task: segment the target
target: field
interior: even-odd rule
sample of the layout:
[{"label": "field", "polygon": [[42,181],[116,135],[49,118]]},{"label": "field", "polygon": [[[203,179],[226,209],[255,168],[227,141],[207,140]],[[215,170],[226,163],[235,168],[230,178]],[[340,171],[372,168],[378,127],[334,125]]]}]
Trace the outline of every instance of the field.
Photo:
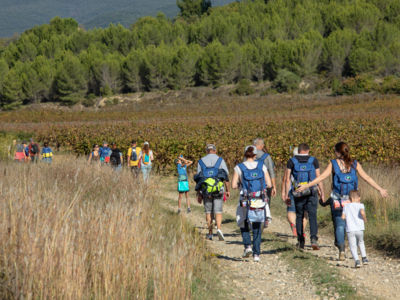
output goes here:
[{"label": "field", "polygon": [[[242,158],[243,148],[258,136],[263,137],[280,174],[295,145],[304,141],[310,144],[313,155],[318,156],[324,167],[333,154],[332,147],[342,139],[351,145],[353,154],[379,184],[388,189],[391,196],[383,201],[375,191],[363,184],[361,188],[368,215],[367,242],[384,253],[398,255],[400,251],[400,190],[397,182],[400,157],[400,98],[393,96],[366,95],[350,97],[332,97],[320,95],[286,95],[247,97],[236,97],[217,90],[193,89],[176,94],[170,92],[151,96],[136,94],[117,99],[120,104],[90,109],[49,106],[34,106],[16,111],[0,113],[1,149],[3,159],[12,139],[26,139],[33,135],[39,142],[48,141],[55,150],[55,164],[50,168],[41,165],[36,169],[26,165],[15,166],[2,161],[1,190],[3,199],[0,217],[1,237],[0,281],[2,298],[18,298],[22,295],[30,295],[34,298],[50,298],[54,295],[62,295],[66,298],[163,298],[158,293],[180,293],[176,298],[202,298],[218,292],[210,288],[208,280],[217,280],[201,274],[215,273],[207,260],[204,243],[189,225],[157,206],[157,186],[146,190],[134,185],[129,176],[122,176],[117,180],[100,170],[85,167],[84,158],[94,143],[115,141],[125,153],[132,138],[149,142],[155,153],[155,168],[160,175],[171,176],[174,169],[173,159],[180,154],[195,160],[203,155],[205,143],[215,143],[231,169]],[[329,211],[320,209],[319,222],[324,231],[331,230]],[[284,216],[284,207],[278,204],[274,209]],[[325,183],[326,193],[330,193],[329,183]],[[72,155],[61,155],[66,152],[78,156],[75,160]],[[142,249],[153,249],[149,254]],[[50,178],[54,185],[46,184]],[[148,222],[156,226],[144,226]]]}]

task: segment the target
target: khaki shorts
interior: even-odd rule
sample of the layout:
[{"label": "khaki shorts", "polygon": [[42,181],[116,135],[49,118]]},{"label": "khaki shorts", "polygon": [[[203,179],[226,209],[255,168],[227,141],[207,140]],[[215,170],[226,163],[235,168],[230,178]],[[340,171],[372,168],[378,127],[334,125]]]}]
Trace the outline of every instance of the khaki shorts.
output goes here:
[{"label": "khaki shorts", "polygon": [[214,198],[203,200],[204,204],[205,213],[207,214],[216,213],[222,213],[223,209],[223,198],[221,197],[217,197],[219,198]]}]

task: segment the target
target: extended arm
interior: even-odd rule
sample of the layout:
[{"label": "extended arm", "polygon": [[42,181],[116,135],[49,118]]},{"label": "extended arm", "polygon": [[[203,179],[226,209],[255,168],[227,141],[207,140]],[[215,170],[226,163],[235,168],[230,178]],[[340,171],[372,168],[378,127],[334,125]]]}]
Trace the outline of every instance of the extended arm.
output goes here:
[{"label": "extended arm", "polygon": [[[324,199],[325,201],[324,188],[322,180],[319,184],[318,182],[318,187],[320,195],[322,201],[325,202]],[[316,169],[316,175],[317,179],[321,174],[320,171],[320,169]]]},{"label": "extended arm", "polygon": [[322,174],[315,179],[309,183],[305,185],[301,185],[297,190],[299,192],[303,191],[308,188],[312,186],[317,185],[330,176],[332,172],[332,163],[330,162],[329,164]]},{"label": "extended arm", "polygon": [[379,191],[382,197],[387,197],[388,195],[387,191],[378,185],[363,169],[360,163],[357,163],[357,171],[361,178],[365,180],[366,182],[378,191]]}]

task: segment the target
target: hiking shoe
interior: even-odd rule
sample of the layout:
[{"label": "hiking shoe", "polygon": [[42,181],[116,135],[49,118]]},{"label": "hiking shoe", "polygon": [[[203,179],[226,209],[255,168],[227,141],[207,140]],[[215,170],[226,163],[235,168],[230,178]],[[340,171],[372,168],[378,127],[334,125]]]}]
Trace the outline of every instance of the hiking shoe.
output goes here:
[{"label": "hiking shoe", "polygon": [[304,249],[305,245],[305,242],[303,241],[301,241],[297,243],[298,250],[299,249]]},{"label": "hiking shoe", "polygon": [[356,260],[355,264],[355,268],[361,268],[361,264],[359,260]]},{"label": "hiking shoe", "polygon": [[219,229],[218,228],[217,233],[218,237],[220,241],[224,241],[225,239],[223,234],[221,230]]},{"label": "hiking shoe", "polygon": [[320,250],[320,248],[317,242],[317,240],[311,240],[311,246],[313,250]]},{"label": "hiking shoe", "polygon": [[259,262],[260,260],[259,255],[254,255],[253,261],[255,262]]},{"label": "hiking shoe", "polygon": [[245,249],[243,254],[243,258],[247,258],[252,255],[253,252],[251,247],[249,247]]},{"label": "hiking shoe", "polygon": [[369,263],[368,259],[366,258],[368,257],[363,257],[362,260],[363,265],[368,265]]},{"label": "hiking shoe", "polygon": [[206,239],[211,240],[213,239],[213,235],[211,234],[207,234],[206,237]]},{"label": "hiking shoe", "polygon": [[191,213],[191,208],[189,208],[191,207],[187,208],[187,212],[188,214]]},{"label": "hiking shoe", "polygon": [[181,212],[181,209],[179,207],[177,213],[178,214],[182,213]]},{"label": "hiking shoe", "polygon": [[345,252],[343,251],[339,251],[339,261],[345,261]]}]

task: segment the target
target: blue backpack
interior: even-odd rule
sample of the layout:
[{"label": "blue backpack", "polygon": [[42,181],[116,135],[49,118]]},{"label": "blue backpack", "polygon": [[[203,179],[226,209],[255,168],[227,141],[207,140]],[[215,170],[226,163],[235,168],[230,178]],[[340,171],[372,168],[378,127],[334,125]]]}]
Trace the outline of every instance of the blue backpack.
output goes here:
[{"label": "blue backpack", "polygon": [[261,161],[264,162],[265,160],[269,155],[268,153],[264,153],[258,160],[257,158],[257,161]]},{"label": "blue backpack", "polygon": [[242,186],[243,196],[246,198],[245,203],[241,202],[241,206],[247,207],[247,214],[246,218],[250,223],[257,222],[265,222],[265,191],[266,189],[265,178],[263,170],[263,160],[258,160],[257,168],[253,169],[249,169],[242,163],[238,165],[242,173]]},{"label": "blue backpack", "polygon": [[350,172],[346,173],[342,173],[336,159],[331,161],[334,171],[334,173],[332,183],[333,192],[341,196],[348,195],[349,195],[350,191],[359,189],[358,188],[358,179],[356,171],[357,165],[357,161],[354,161],[353,164],[350,169]]},{"label": "blue backpack", "polygon": [[203,196],[208,197],[212,197],[221,195],[221,191],[223,186],[222,176],[220,176],[220,168],[223,158],[219,157],[216,163],[213,167],[207,167],[202,160],[199,160],[199,164],[201,168],[201,172],[195,176],[196,186],[195,190],[201,192]]},{"label": "blue backpack", "polygon": [[292,175],[293,175],[294,182],[292,182],[292,192],[294,197],[299,197],[308,196],[312,194],[312,190],[313,189],[309,188],[304,191],[300,193],[295,191],[300,185],[308,183],[312,181],[316,178],[316,170],[314,164],[315,157],[309,157],[308,162],[300,163],[296,157],[292,157],[291,159],[294,165],[293,171]]}]

